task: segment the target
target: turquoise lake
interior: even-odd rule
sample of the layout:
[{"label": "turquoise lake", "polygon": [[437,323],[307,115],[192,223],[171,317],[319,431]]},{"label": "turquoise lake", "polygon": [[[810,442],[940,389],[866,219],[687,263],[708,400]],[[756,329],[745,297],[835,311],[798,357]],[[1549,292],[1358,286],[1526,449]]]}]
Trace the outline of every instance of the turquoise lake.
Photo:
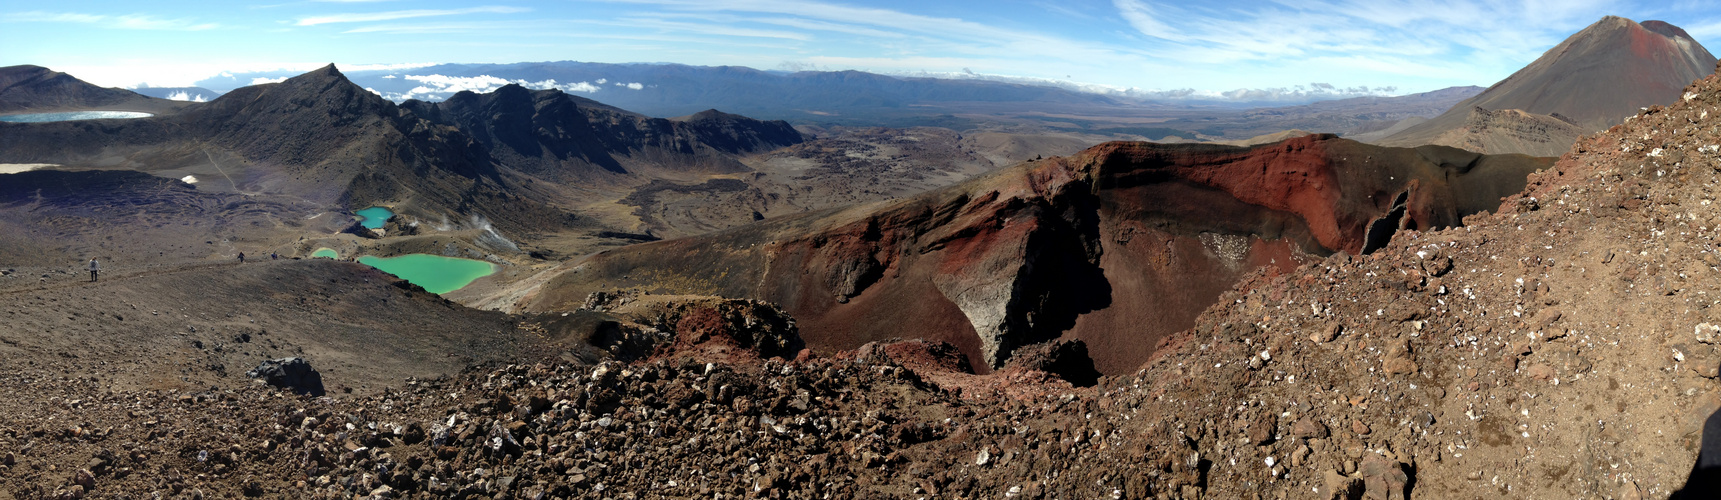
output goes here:
[{"label": "turquoise lake", "polygon": [[338,259],[339,255],[338,252],[330,248],[324,247],[318,249],[311,254],[311,258],[319,258]]},{"label": "turquoise lake", "polygon": [[371,229],[379,229],[383,227],[388,219],[395,215],[390,209],[378,206],[373,206],[356,212],[357,215],[363,218],[361,224],[365,227]]},{"label": "turquoise lake", "polygon": [[33,123],[65,121],[99,119],[122,119],[141,118],[153,116],[149,113],[113,111],[81,111],[77,112],[70,112],[0,115],[0,122]]},{"label": "turquoise lake", "polygon": [[357,261],[406,280],[432,293],[441,294],[460,289],[477,279],[494,273],[496,269],[492,263],[482,261],[425,254],[410,254],[401,256],[386,258],[362,256]]}]

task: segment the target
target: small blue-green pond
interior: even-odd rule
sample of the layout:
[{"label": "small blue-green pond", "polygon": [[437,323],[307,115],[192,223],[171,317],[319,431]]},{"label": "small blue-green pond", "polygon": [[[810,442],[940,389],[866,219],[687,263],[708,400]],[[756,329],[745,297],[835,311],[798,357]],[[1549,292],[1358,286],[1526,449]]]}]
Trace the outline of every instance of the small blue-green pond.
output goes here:
[{"label": "small blue-green pond", "polygon": [[323,247],[318,249],[311,254],[311,258],[317,258],[338,259],[339,255],[337,251],[327,247]]},{"label": "small blue-green pond", "polygon": [[356,215],[362,217],[361,224],[365,227],[371,229],[379,229],[383,227],[388,219],[393,217],[394,213],[388,208],[378,206],[374,206],[357,211]]},{"label": "small blue-green pond", "polygon": [[141,118],[153,116],[149,113],[114,111],[80,111],[76,112],[41,113],[29,114],[0,115],[0,122],[32,123],[100,119],[122,119]]},{"label": "small blue-green pond", "polygon": [[368,265],[406,280],[432,293],[441,294],[462,288],[477,279],[495,273],[495,266],[488,262],[426,254],[409,254],[396,257],[382,258],[367,255],[359,258],[358,262]]}]

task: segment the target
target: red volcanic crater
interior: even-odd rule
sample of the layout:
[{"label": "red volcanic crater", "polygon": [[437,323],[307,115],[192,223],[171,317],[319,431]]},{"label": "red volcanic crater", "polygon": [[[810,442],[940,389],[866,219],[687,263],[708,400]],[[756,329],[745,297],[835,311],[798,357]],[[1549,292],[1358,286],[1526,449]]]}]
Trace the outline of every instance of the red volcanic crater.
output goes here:
[{"label": "red volcanic crater", "polygon": [[1016,348],[1061,338],[1084,340],[1099,371],[1123,373],[1149,359],[1160,339],[1191,326],[1196,316],[1244,277],[1262,267],[1284,271],[1334,252],[1366,253],[1396,232],[1459,225],[1464,215],[1496,209],[1502,197],[1520,191],[1528,173],[1548,166],[1553,160],[1519,155],[1487,156],[1444,147],[1381,148],[1324,134],[1253,147],[1115,142],[1096,146],[1073,156],[1026,163],[910,199],[807,214],[689,238],[636,245],[594,255],[544,286],[520,305],[531,311],[575,309],[590,292],[621,289],[753,298],[778,303],[797,319],[807,346],[832,352],[894,338],[918,338],[953,343],[979,372],[1004,366]]}]

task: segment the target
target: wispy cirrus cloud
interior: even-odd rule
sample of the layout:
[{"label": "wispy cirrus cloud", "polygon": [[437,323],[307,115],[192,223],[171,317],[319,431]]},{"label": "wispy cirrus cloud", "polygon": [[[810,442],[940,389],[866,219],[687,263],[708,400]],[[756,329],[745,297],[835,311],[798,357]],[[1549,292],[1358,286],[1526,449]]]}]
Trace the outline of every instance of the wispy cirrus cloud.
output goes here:
[{"label": "wispy cirrus cloud", "polygon": [[1146,64],[1145,53],[1127,46],[1080,40],[1039,31],[1002,27],[960,18],[932,16],[874,7],[864,7],[813,1],[784,2],[768,0],[728,0],[716,2],[680,0],[612,0],[617,3],[654,7],[670,14],[694,14],[706,16],[718,13],[735,15],[739,21],[787,26],[805,30],[850,34],[872,39],[884,55],[867,58],[879,62],[902,61],[896,69],[919,69],[913,62],[935,60],[966,60],[971,64],[977,60],[1018,61],[1027,60],[1137,62]]},{"label": "wispy cirrus cloud", "polygon": [[107,28],[120,29],[198,31],[216,29],[223,26],[216,23],[199,22],[189,19],[164,18],[142,14],[108,15],[62,12],[29,11],[24,12],[0,14],[0,22],[69,23],[87,24]]},{"label": "wispy cirrus cloud", "polygon": [[660,18],[641,17],[637,18],[624,18],[608,24],[659,30],[667,32],[688,33],[706,35],[729,36],[759,38],[770,38],[805,41],[813,39],[809,34],[791,31],[746,28],[723,24],[671,21]]},{"label": "wispy cirrus cloud", "polygon": [[1451,59],[1456,56],[1519,60],[1537,55],[1581,27],[1596,20],[1595,12],[1620,2],[1609,0],[1536,1],[1412,0],[1346,0],[1330,2],[1270,2],[1245,8],[1147,0],[1113,0],[1114,7],[1133,29],[1167,49],[1166,54],[1188,61],[1237,62],[1343,56],[1358,60],[1409,62],[1416,58]]},{"label": "wispy cirrus cloud", "polygon": [[364,13],[349,13],[322,15],[299,18],[294,24],[300,26],[307,26],[342,23],[373,22],[417,18],[489,13],[494,14],[508,14],[530,12],[529,8],[506,6],[482,6],[457,9],[419,9]]}]

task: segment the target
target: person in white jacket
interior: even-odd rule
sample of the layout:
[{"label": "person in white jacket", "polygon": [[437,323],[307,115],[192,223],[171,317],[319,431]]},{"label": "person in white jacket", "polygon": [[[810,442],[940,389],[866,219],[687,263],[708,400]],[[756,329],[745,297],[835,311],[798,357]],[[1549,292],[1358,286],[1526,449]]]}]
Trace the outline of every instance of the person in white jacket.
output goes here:
[{"label": "person in white jacket", "polygon": [[98,276],[100,269],[100,263],[93,257],[88,264],[88,268],[91,276],[90,281],[94,282],[98,280]]}]

